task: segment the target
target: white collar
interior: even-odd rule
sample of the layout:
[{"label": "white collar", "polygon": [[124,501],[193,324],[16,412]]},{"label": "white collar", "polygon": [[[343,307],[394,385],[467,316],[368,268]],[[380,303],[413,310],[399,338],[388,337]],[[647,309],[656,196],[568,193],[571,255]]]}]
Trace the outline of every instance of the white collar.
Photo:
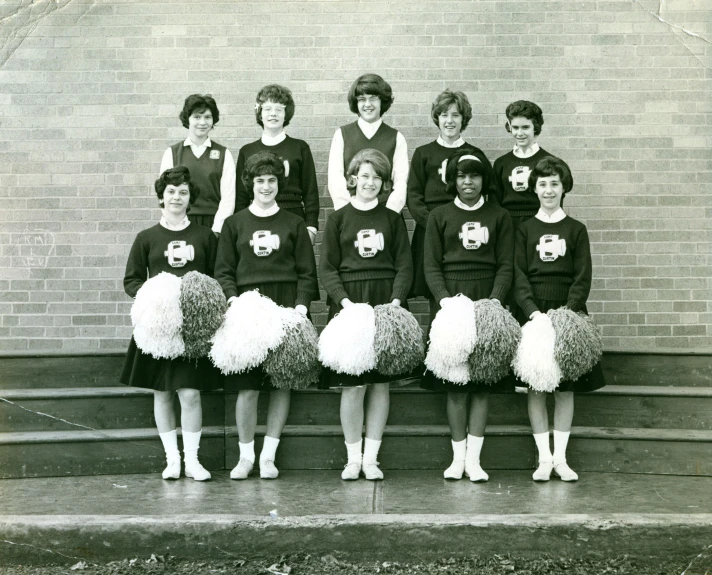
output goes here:
[{"label": "white collar", "polygon": [[351,205],[356,209],[360,211],[366,211],[370,210],[374,208],[378,205],[378,199],[376,198],[368,202],[363,202],[356,197],[357,196],[352,196],[350,200]]},{"label": "white collar", "polygon": [[470,207],[462,202],[459,197],[456,197],[454,201],[455,205],[460,208],[467,211],[474,211],[482,207],[485,201],[483,195],[481,195],[480,198],[476,204]]},{"label": "white collar", "polygon": [[462,137],[458,138],[456,141],[451,144],[447,143],[441,136],[438,136],[437,143],[443,147],[448,148],[456,148],[460,147],[465,144],[465,142]]},{"label": "white collar", "polygon": [[197,144],[193,142],[189,139],[191,138],[189,136],[184,142],[183,146],[189,146],[194,147],[200,149],[207,147],[211,147],[211,141],[209,137],[207,138],[203,144]]},{"label": "white collar", "polygon": [[562,208],[560,208],[554,212],[551,216],[548,215],[540,208],[538,212],[536,213],[535,218],[543,222],[548,223],[556,223],[561,221],[566,218],[566,215]]},{"label": "white collar", "polygon": [[359,117],[357,121],[359,127],[364,134],[368,139],[372,138],[378,130],[383,122],[380,117],[376,122],[371,123],[367,122],[360,117]]},{"label": "white collar", "polygon": [[270,136],[264,133],[262,134],[261,138],[261,142],[265,145],[269,146],[273,146],[277,145],[285,140],[287,136],[285,132],[283,131],[278,134],[279,135],[274,136]]},{"label": "white collar", "polygon": [[513,151],[514,155],[519,158],[525,159],[530,157],[537,153],[540,149],[539,145],[536,141],[532,146],[523,151],[522,151],[520,147],[515,145]]},{"label": "white collar", "polygon": [[279,211],[279,206],[275,203],[269,208],[265,209],[259,206],[253,201],[248,208],[250,212],[254,215],[258,217],[268,217],[275,214]]},{"label": "white collar", "polygon": [[182,219],[177,225],[173,225],[169,223],[165,216],[166,215],[162,215],[159,223],[162,227],[174,231],[182,231],[190,225],[190,222],[187,216]]}]

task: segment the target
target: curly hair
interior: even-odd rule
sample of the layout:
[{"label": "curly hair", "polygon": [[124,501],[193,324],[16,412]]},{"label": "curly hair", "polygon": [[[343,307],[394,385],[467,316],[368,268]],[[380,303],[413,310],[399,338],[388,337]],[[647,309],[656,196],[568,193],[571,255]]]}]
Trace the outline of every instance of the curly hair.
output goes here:
[{"label": "curly hair", "polygon": [[487,194],[489,183],[489,173],[490,171],[482,160],[473,154],[471,150],[462,150],[453,154],[448,160],[446,171],[446,192],[454,197],[457,193],[456,180],[459,173],[478,175],[482,176],[482,184],[481,193]]},{"label": "curly hair", "polygon": [[511,103],[507,107],[505,113],[508,119],[505,125],[506,131],[511,132],[510,122],[516,117],[523,117],[528,119],[532,122],[534,129],[534,133],[537,137],[541,133],[541,129],[544,123],[543,113],[540,107],[536,104],[529,101],[522,100]]},{"label": "curly hair", "polygon": [[189,117],[195,112],[202,112],[209,109],[213,118],[213,125],[216,125],[219,121],[219,111],[216,102],[210,94],[200,95],[202,94],[194,94],[187,97],[185,100],[183,108],[179,115],[179,118],[186,129],[189,128]]},{"label": "curly hair", "polygon": [[354,156],[350,162],[346,173],[347,189],[351,195],[355,195],[357,184],[357,175],[362,164],[370,164],[376,173],[382,180],[382,185],[380,193],[389,193],[392,187],[392,179],[391,166],[389,160],[382,152],[371,148],[367,148],[360,151]]},{"label": "curly hair", "polygon": [[379,96],[381,103],[381,108],[380,113],[382,117],[388,111],[394,100],[391,87],[380,75],[370,73],[359,76],[350,87],[347,97],[350,109],[354,114],[358,114],[357,98],[360,96],[369,95]]},{"label": "curly hair", "polygon": [[564,161],[556,157],[550,156],[539,161],[530,173],[528,183],[529,190],[534,191],[539,178],[548,177],[558,175],[562,184],[564,195],[570,192],[573,187],[573,178],[569,167]]},{"label": "curly hair", "polygon": [[241,176],[242,182],[246,189],[252,190],[254,186],[254,178],[266,175],[272,175],[276,177],[278,181],[278,190],[283,190],[287,184],[287,179],[285,170],[284,161],[278,156],[272,152],[268,151],[261,151],[249,157],[246,162]]},{"label": "curly hair", "polygon": [[200,194],[200,188],[192,181],[189,169],[184,166],[178,166],[164,171],[154,183],[154,188],[160,204],[162,205],[164,192],[168,185],[179,186],[183,184],[187,184],[190,192],[189,203],[190,205],[194,204]]},{"label": "curly hair", "polygon": [[257,95],[256,99],[255,114],[257,123],[262,127],[264,126],[261,116],[262,110],[262,106],[265,102],[269,101],[280,104],[285,106],[285,117],[284,126],[286,127],[290,122],[294,115],[295,109],[295,103],[291,91],[286,87],[276,84],[273,84],[262,87]]},{"label": "curly hair", "polygon": [[468,125],[472,117],[472,108],[466,95],[461,91],[452,91],[448,89],[439,94],[432,105],[431,113],[431,117],[435,125],[439,127],[439,115],[447,111],[454,103],[462,116],[462,125],[461,130],[464,131]]}]

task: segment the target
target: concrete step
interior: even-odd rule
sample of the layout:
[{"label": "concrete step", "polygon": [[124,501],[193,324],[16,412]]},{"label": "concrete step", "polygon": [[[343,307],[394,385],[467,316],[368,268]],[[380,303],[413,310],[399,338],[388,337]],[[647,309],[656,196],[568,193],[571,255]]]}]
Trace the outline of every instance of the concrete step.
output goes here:
[{"label": "concrete step", "polygon": [[[94,429],[119,429],[153,427],[153,394],[149,391],[121,386],[104,388],[55,388],[0,390],[0,432],[73,430],[79,425]],[[607,386],[595,393],[577,395],[575,423],[581,426],[683,429],[712,429],[712,387]],[[439,425],[446,422],[445,395],[424,391],[413,385],[392,388],[389,425]],[[288,423],[295,425],[338,425],[340,394],[336,391],[312,389],[293,393]],[[528,425],[526,397],[519,394],[492,394],[488,422],[494,425]],[[235,425],[235,394],[203,393],[203,421],[206,426]],[[267,393],[260,397],[258,422],[265,423],[269,397]],[[553,418],[553,407],[548,411]]]},{"label": "concrete step", "polygon": [[[128,430],[28,432],[0,433],[0,477],[27,477],[117,473],[156,472],[163,468],[163,451],[154,428]],[[694,430],[575,427],[572,431],[568,459],[574,470],[585,471],[712,476],[712,431]],[[447,425],[416,426],[392,425],[386,428],[379,458],[384,469],[424,469],[443,470],[451,460],[450,434]],[[339,425],[287,425],[283,432],[277,463],[282,469],[341,469],[346,462],[342,431]],[[481,464],[489,471],[501,469],[532,469],[535,461],[534,444],[529,426],[505,425],[489,425]],[[237,462],[239,454],[237,433],[233,428],[209,427],[204,429],[204,439],[201,445],[201,459],[208,469],[232,468]],[[259,426],[257,447],[258,453],[265,427]]]}]

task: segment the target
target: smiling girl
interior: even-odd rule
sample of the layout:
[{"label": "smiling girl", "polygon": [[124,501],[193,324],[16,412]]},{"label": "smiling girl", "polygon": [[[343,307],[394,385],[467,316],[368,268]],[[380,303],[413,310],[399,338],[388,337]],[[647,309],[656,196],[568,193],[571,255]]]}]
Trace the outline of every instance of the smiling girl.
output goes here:
[{"label": "smiling girl", "polygon": [[235,202],[235,164],[230,151],[225,147],[211,140],[210,133],[219,120],[219,111],[215,101],[211,95],[194,94],[187,97],[179,117],[183,126],[189,131],[186,139],[171,146],[165,151],[161,161],[160,172],[176,166],[186,166],[190,171],[193,180],[201,189],[200,199],[192,206],[189,218],[191,222],[211,228],[216,235],[220,233],[224,220],[234,212]]}]

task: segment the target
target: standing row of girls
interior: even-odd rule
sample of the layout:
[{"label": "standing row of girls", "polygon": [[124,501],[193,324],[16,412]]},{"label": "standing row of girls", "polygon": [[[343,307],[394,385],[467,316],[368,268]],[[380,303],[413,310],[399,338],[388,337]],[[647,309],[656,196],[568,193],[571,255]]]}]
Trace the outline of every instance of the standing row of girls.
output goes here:
[{"label": "standing row of girls", "polygon": [[[465,94],[446,90],[434,102],[431,116],[440,133],[436,141],[416,149],[409,173],[406,139],[380,119],[394,101],[390,86],[379,76],[369,73],[356,80],[348,93],[349,106],[359,119],[336,131],[329,156],[328,186],[336,211],[328,218],[322,244],[320,275],[328,296],[329,320],[352,303],[407,305],[408,296],[429,297],[432,318],[449,297],[462,293],[474,300],[490,298],[507,305],[521,323],[560,305],[584,312],[591,279],[591,258],[585,226],[562,213],[561,202],[574,183],[567,165],[541,149],[536,141],[544,122],[537,104],[521,101],[508,105],[506,130],[514,137],[515,147],[492,165],[483,152],[460,137],[473,115]],[[124,284],[132,298],[147,279],[163,271],[182,277],[192,270],[217,278],[229,303],[251,289],[308,316],[309,304],[319,297],[313,246],[318,226],[319,203],[314,164],[309,145],[284,133],[294,113],[294,102],[288,89],[273,84],[259,91],[255,111],[263,137],[239,150],[236,170],[230,151],[208,138],[220,114],[211,96],[190,95],[180,116],[190,135],[165,151],[155,190],[163,210],[160,224],[139,233],[130,253]],[[254,440],[259,392],[270,392],[266,434],[259,460],[261,478],[277,478],[275,455],[290,406],[290,391],[275,389],[261,367],[223,378],[206,360],[157,359],[139,350],[132,338],[121,382],[155,390],[155,417],[168,462],[163,478],[179,478],[181,469],[173,404],[174,391],[179,396],[186,476],[205,481],[211,475],[197,460],[201,426],[200,390],[219,388],[238,392],[236,407],[240,458],[230,477],[243,480],[252,473],[255,461]],[[341,389],[341,418],[348,457],[342,479],[383,479],[377,458],[389,408],[389,378],[374,370],[356,378],[325,370],[323,386]],[[454,458],[444,477],[484,482],[489,478],[479,462],[486,424],[489,390],[505,385],[486,386],[474,381],[459,385],[424,374],[423,387],[448,391],[447,408]],[[527,400],[540,462],[534,480],[548,480],[553,471],[567,481],[578,478],[566,463],[565,452],[573,414],[573,392],[601,387],[600,370],[592,376],[561,384],[557,390],[553,454],[550,449],[545,394],[530,390]],[[417,225],[410,245],[401,211],[406,202]],[[551,252],[551,238],[567,247]]]}]

